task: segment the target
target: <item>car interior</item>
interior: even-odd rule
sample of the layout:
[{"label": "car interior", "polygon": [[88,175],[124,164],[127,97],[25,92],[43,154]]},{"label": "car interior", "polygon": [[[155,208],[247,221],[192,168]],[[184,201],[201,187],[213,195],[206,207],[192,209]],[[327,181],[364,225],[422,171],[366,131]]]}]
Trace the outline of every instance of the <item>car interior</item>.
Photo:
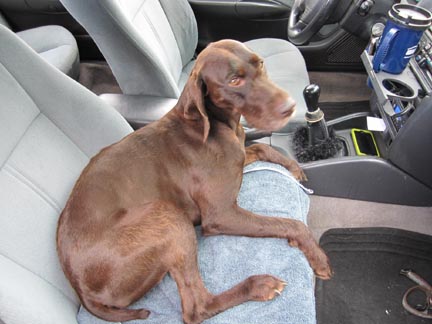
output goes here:
[{"label": "car interior", "polygon": [[[267,143],[286,155],[299,161],[309,180],[302,184],[311,191],[308,226],[331,260],[335,277],[328,281],[316,280],[315,289],[317,323],[425,323],[432,318],[432,53],[432,1],[396,0],[180,0],[0,0],[0,220],[0,323],[75,323],[79,302],[63,274],[58,261],[54,238],[59,215],[77,178],[91,157],[104,147],[162,117],[176,104],[198,55],[209,43],[222,39],[237,39],[262,57],[269,77],[296,100],[296,115],[280,131],[268,132],[255,129],[242,120],[246,134],[246,143]],[[415,25],[419,39],[402,72],[397,73],[376,67],[380,42],[384,43],[386,28],[396,4],[425,14],[429,20],[423,29]]]}]

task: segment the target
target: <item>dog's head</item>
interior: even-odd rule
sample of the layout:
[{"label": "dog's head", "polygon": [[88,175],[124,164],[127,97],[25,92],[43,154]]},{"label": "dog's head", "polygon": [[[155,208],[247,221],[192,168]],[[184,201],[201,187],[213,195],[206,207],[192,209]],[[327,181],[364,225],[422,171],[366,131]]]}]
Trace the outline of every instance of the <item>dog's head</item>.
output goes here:
[{"label": "dog's head", "polygon": [[286,92],[277,86],[269,79],[265,70],[263,59],[251,51],[242,43],[232,40],[223,40],[211,44],[201,52],[197,59],[181,98],[184,105],[184,114],[187,119],[203,119],[204,141],[207,137],[209,129],[208,114],[213,114],[217,119],[229,121],[238,119],[242,114],[250,126],[263,130],[271,131],[279,129],[286,124],[295,111],[295,102]]}]

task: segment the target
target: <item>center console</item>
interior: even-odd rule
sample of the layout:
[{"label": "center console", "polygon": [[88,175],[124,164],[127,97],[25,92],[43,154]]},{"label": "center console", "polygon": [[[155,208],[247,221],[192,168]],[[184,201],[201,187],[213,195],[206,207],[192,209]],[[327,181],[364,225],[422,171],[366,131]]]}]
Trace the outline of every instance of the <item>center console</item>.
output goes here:
[{"label": "center console", "polygon": [[432,31],[426,30],[419,44],[416,54],[410,61],[407,68],[400,74],[397,75],[384,72],[375,73],[372,66],[373,57],[364,51],[361,58],[368,74],[370,83],[374,90],[374,99],[372,109],[375,113],[380,115],[383,119],[386,125],[386,131],[383,135],[389,145],[395,138],[416,108],[424,98],[432,95]]},{"label": "center console", "polygon": [[[373,90],[370,102],[370,116],[381,118],[385,124],[385,130],[373,133],[380,150],[380,156],[357,155],[353,150],[347,150],[343,156],[336,156],[324,160],[308,162],[302,165],[309,179],[305,185],[312,189],[319,195],[373,201],[386,203],[421,206],[432,206],[432,30],[427,30],[422,37],[416,53],[402,73],[398,74],[391,74],[384,72],[375,72],[372,65],[373,57],[365,50],[361,56],[362,61],[368,74],[368,84]],[[337,130],[336,135],[343,139],[348,148],[353,146],[353,140],[350,136],[351,129]],[[273,139],[272,143],[278,142]]]}]

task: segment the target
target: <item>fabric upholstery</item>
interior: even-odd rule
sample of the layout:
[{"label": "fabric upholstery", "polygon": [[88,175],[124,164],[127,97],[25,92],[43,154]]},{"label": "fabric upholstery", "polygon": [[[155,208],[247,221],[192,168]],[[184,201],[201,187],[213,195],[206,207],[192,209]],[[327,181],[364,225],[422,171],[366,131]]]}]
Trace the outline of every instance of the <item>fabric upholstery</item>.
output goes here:
[{"label": "fabric upholstery", "polygon": [[118,140],[130,132],[131,128],[119,114],[95,95],[88,91],[41,58],[25,43],[7,28],[0,26],[0,130],[0,244],[0,319],[7,324],[23,324],[76,323],[76,314],[79,304],[77,297],[61,271],[55,247],[55,234],[58,217],[74,183],[89,159],[103,147]]},{"label": "fabric upholstery", "polygon": [[43,58],[48,62],[70,77],[77,79],[79,74],[79,53],[77,44],[75,39],[71,33],[63,27],[59,26],[41,26],[43,27],[34,28],[19,32],[16,34],[23,40]]},{"label": "fabric upholstery", "polygon": [[[65,7],[83,26],[93,38],[108,62],[124,94],[159,96],[178,99],[193,66],[193,58],[198,39],[196,21],[188,0],[60,0]],[[265,58],[268,72],[280,86],[289,92],[297,101],[297,114],[282,131],[293,131],[301,124],[305,124],[304,116],[306,107],[302,94],[304,87],[310,83],[304,60],[299,50],[288,41],[277,39],[258,39],[245,43]]]},{"label": "fabric upholstery", "polygon": [[[174,98],[179,98],[180,91],[177,85],[183,66],[192,59],[189,47],[195,49],[197,41],[196,21],[181,13],[163,8],[159,0],[62,0],[63,5],[88,32],[92,37],[105,57],[113,72],[124,94],[142,94]],[[167,18],[166,13],[182,16],[182,25],[185,30],[174,33],[171,26],[180,26],[175,17]],[[176,8],[183,8],[175,1],[169,1]],[[181,41],[184,45],[182,52],[177,43]]]},{"label": "fabric upholstery", "polygon": [[187,1],[160,0],[161,5],[169,22],[179,48],[183,64],[183,68],[189,63],[194,55],[198,40],[198,35],[197,24],[192,9]]},{"label": "fabric upholstery", "polygon": [[[69,31],[60,26],[44,26],[19,32],[16,34],[20,37],[34,50],[44,58],[48,62],[70,77],[77,79],[79,75],[79,62],[80,64],[78,47],[75,39]],[[11,28],[0,11],[0,24],[10,29]]]}]

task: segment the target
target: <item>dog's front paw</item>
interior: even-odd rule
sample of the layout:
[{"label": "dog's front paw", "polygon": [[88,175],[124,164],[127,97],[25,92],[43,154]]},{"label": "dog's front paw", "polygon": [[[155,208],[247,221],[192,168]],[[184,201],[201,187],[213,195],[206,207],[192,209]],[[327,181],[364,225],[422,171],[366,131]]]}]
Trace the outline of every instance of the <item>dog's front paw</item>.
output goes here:
[{"label": "dog's front paw", "polygon": [[250,300],[259,301],[266,301],[271,300],[280,295],[287,284],[287,283],[273,276],[267,275],[255,275],[248,278],[249,292],[249,296]]},{"label": "dog's front paw", "polygon": [[292,247],[298,247],[305,255],[308,261],[316,276],[323,280],[327,280],[331,278],[333,274],[328,257],[324,251],[309,234],[309,237],[305,238],[289,239],[288,242]]},{"label": "dog's front paw", "polygon": [[308,180],[306,175],[303,170],[303,169],[300,168],[300,166],[294,170],[290,170],[291,174],[295,177],[294,178],[301,182],[306,181]]},{"label": "dog's front paw", "polygon": [[288,170],[289,170],[293,177],[299,181],[307,181],[307,177],[303,170],[300,166],[297,161],[289,159],[287,160],[286,160],[283,166]]},{"label": "dog's front paw", "polygon": [[318,248],[315,252],[313,256],[309,259],[311,267],[313,268],[315,275],[319,278],[323,280],[328,280],[333,276],[333,272],[330,265],[329,259],[325,253],[321,248]]}]

